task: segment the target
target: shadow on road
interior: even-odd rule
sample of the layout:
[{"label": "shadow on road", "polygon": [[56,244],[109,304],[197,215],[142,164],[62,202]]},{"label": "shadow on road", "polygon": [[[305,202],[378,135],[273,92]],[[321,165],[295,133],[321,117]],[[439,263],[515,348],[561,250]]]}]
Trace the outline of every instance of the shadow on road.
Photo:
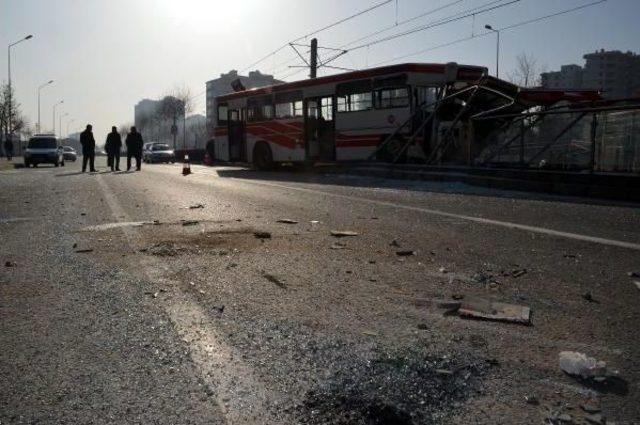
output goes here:
[{"label": "shadow on road", "polygon": [[265,172],[248,169],[216,169],[218,176],[222,178],[233,178],[274,182],[301,183],[360,188],[385,189],[403,190],[416,192],[466,195],[471,196],[546,201],[607,206],[617,206],[638,208],[640,205],[636,203],[603,199],[565,196],[536,192],[530,192],[498,189],[457,182],[424,181],[389,179],[374,177],[352,175],[311,172],[289,168],[276,171]]}]

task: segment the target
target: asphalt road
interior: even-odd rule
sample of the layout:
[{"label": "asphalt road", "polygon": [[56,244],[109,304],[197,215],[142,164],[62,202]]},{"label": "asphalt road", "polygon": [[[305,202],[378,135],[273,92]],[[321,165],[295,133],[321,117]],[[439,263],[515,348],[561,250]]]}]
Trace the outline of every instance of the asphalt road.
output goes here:
[{"label": "asphalt road", "polygon": [[[0,423],[142,423],[307,424],[540,423],[550,416],[570,415],[574,423],[587,423],[583,403],[600,404],[603,416],[617,423],[633,423],[640,418],[640,365],[639,354],[640,292],[629,272],[640,272],[640,211],[639,206],[475,188],[458,184],[413,183],[354,177],[283,172],[261,173],[238,168],[193,166],[193,175],[182,177],[180,165],[145,165],[142,172],[81,174],[77,163],[62,168],[0,169]],[[465,296],[530,306],[533,326],[465,319],[440,308],[433,300]],[[560,351],[580,351],[605,362],[619,376],[600,386],[565,375],[557,365]],[[358,235],[336,239],[331,230],[353,231]],[[399,256],[399,251],[415,251],[415,255]]]}]

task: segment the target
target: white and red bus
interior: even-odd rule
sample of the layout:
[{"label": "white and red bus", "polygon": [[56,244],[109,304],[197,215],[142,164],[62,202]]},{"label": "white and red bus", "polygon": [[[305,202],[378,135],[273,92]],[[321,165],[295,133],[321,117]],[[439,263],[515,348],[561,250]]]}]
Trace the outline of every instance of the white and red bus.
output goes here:
[{"label": "white and red bus", "polygon": [[[437,101],[447,86],[459,89],[477,82],[487,71],[485,67],[450,64],[429,64],[414,63],[389,66],[345,73],[227,94],[216,98],[218,120],[214,130],[216,160],[252,162],[257,169],[268,169],[278,163],[291,163],[365,160],[375,153],[378,147],[389,135],[397,133],[398,138],[413,133],[412,125],[408,125],[397,131],[423,105]],[[432,141],[417,137],[405,155],[423,158],[428,155],[428,145]],[[434,123],[433,135],[438,135],[437,127],[447,123]],[[383,151],[378,153],[379,159],[387,159]]]}]

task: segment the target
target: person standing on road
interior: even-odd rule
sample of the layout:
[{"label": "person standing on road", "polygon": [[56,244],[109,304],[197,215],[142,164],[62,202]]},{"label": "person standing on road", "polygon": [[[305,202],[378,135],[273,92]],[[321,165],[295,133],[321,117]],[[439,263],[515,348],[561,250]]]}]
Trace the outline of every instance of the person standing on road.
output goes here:
[{"label": "person standing on road", "polygon": [[92,125],[88,124],[85,130],[80,135],[80,143],[82,147],[83,153],[83,159],[82,172],[86,172],[87,162],[89,162],[90,166],[90,172],[96,172],[95,165],[95,140],[92,131]]},{"label": "person standing on road", "polygon": [[122,145],[121,137],[117,130],[118,129],[113,125],[111,133],[108,134],[105,144],[105,148],[107,155],[107,161],[108,165],[112,171],[120,171],[119,167],[120,159],[120,153]]},{"label": "person standing on road", "polygon": [[133,128],[132,126],[129,134],[128,134],[126,139],[127,153],[127,171],[129,171],[131,167],[131,160],[132,156],[135,157],[136,161],[137,170],[140,171],[141,169],[143,141],[141,134],[137,132],[135,125]]},{"label": "person standing on road", "polygon": [[7,135],[7,137],[4,143],[4,148],[6,156],[8,161],[12,161],[13,151],[13,141]]}]

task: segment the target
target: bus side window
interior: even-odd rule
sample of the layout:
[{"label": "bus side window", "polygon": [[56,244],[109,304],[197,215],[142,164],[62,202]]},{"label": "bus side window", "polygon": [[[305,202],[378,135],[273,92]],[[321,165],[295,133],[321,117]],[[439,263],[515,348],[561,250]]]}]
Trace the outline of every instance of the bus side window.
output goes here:
[{"label": "bus side window", "polygon": [[383,109],[405,107],[409,106],[409,90],[404,86],[403,88],[392,88],[377,90],[375,93],[375,107],[378,109]]},{"label": "bus side window", "polygon": [[294,116],[294,106],[293,102],[288,102],[286,103],[279,103],[275,105],[275,116],[280,119],[293,118]]}]

